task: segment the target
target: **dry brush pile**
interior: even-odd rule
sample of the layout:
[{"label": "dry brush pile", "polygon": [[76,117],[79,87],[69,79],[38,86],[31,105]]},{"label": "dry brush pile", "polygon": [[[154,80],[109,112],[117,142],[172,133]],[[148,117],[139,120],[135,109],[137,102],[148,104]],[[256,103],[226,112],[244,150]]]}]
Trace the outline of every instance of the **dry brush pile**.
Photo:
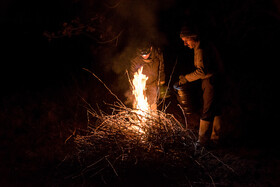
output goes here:
[{"label": "dry brush pile", "polygon": [[[234,170],[226,163],[209,151],[204,148],[200,150],[195,150],[196,134],[198,133],[183,127],[182,123],[177,120],[172,114],[166,113],[166,109],[153,111],[143,111],[126,107],[96,75],[92,73],[109,91],[118,101],[114,104],[107,104],[105,103],[111,113],[109,114],[101,110],[97,104],[97,110],[84,100],[86,104],[88,124],[87,130],[79,129],[65,141],[72,147],[72,151],[68,154],[58,167],[65,167],[65,175],[67,179],[98,179],[103,183],[119,182],[133,174],[138,175],[138,171],[150,172],[154,175],[174,184],[193,185],[206,185],[227,184],[232,176],[236,174]],[[184,122],[187,123],[187,118]]]},{"label": "dry brush pile", "polygon": [[68,141],[73,146],[73,150],[65,159],[60,166],[72,163],[72,168],[67,170],[67,178],[76,180],[80,178],[99,179],[104,183],[125,177],[132,169],[135,173],[136,168],[143,168],[154,171],[164,178],[172,178],[176,184],[179,182],[190,185],[199,184],[226,184],[226,180],[230,180],[230,176],[234,176],[235,172],[231,167],[212,153],[204,149],[200,150],[198,156],[194,156],[195,149],[194,143],[197,138],[194,132],[190,130],[186,130],[182,125],[172,114],[168,114],[163,111],[158,111],[140,114],[137,110],[127,108],[120,104],[108,104],[112,112],[111,114],[107,114],[100,109],[94,110],[89,104],[87,109],[88,119],[88,130],[79,130]]}]

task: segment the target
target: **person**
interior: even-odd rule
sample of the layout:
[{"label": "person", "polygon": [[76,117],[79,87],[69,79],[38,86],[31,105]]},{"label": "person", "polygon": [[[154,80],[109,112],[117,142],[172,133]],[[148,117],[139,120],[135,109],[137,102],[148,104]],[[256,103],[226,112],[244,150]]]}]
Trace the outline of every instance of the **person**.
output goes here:
[{"label": "person", "polygon": [[165,78],[164,65],[163,54],[160,49],[154,46],[149,42],[144,41],[137,49],[136,56],[131,60],[131,64],[129,72],[130,78],[134,79],[133,78],[134,73],[138,71],[142,66],[144,68],[143,69],[142,73],[146,75],[148,79],[146,83],[146,93],[147,101],[149,105],[152,110],[156,110],[157,108],[157,102],[159,95],[160,86],[163,86],[165,83]]},{"label": "person", "polygon": [[180,85],[195,81],[201,80],[202,98],[203,101],[199,125],[199,135],[196,144],[197,147],[202,147],[210,145],[218,145],[220,139],[222,122],[221,113],[221,81],[223,73],[223,67],[218,51],[212,43],[201,40],[199,36],[197,31],[196,31],[190,27],[183,26],[180,33],[180,37],[184,43],[184,45],[194,50],[194,71],[191,72],[185,75],[179,75],[179,83]]}]

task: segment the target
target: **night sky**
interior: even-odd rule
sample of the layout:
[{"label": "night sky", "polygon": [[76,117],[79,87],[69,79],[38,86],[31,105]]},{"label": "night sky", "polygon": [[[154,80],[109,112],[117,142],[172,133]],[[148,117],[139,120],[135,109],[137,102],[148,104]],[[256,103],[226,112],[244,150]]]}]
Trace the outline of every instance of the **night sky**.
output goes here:
[{"label": "night sky", "polygon": [[[280,18],[280,3],[276,0],[217,0],[213,1],[191,0],[159,0],[155,1],[147,0],[107,0],[103,1],[91,0],[48,0],[34,1],[2,0],[0,4],[0,28],[1,64],[0,73],[1,95],[0,102],[2,134],[7,143],[12,139],[21,146],[31,142],[27,137],[34,133],[47,132],[55,133],[55,130],[46,130],[45,126],[55,121],[68,121],[70,125],[62,128],[72,128],[76,125],[81,127],[85,121],[85,114],[80,107],[80,96],[93,104],[104,100],[111,102],[112,98],[98,81],[82,68],[89,69],[102,79],[121,99],[125,100],[124,92],[129,88],[125,73],[138,42],[146,39],[156,41],[157,45],[163,49],[167,76],[168,79],[177,58],[178,60],[171,83],[178,81],[178,76],[187,71],[188,65],[192,63],[192,51],[185,48],[179,37],[180,29],[183,23],[195,23],[204,37],[214,42],[220,52],[225,66],[227,86],[225,90],[226,102],[227,135],[235,140],[259,146],[274,146],[277,140],[278,114],[278,77]],[[68,25],[73,26],[70,30],[71,35],[62,32]],[[67,132],[62,132],[62,138],[68,137]],[[47,37],[46,33],[54,33],[51,37]],[[81,31],[74,30],[82,27]],[[53,117],[49,111],[53,111]]]}]

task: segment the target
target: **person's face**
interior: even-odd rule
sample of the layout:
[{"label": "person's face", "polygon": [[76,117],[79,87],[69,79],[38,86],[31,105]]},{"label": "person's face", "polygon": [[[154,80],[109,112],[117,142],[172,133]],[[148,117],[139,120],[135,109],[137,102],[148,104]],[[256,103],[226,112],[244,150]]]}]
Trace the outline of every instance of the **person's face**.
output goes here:
[{"label": "person's face", "polygon": [[195,40],[191,37],[181,37],[182,41],[183,41],[185,46],[190,47],[188,48],[193,49],[195,46]]},{"label": "person's face", "polygon": [[[150,56],[151,54],[151,52],[150,53],[143,55],[141,55],[143,59],[147,60]],[[150,50],[150,52],[152,50],[152,46]]]}]

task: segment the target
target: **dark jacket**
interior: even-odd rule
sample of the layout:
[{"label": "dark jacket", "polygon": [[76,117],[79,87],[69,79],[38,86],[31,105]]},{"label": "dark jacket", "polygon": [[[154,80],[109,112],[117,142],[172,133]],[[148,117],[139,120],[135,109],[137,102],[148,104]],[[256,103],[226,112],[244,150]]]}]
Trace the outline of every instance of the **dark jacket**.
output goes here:
[{"label": "dark jacket", "polygon": [[160,49],[155,49],[153,48],[150,55],[149,59],[146,60],[144,59],[139,55],[138,55],[134,58],[131,61],[130,72],[129,70],[130,79],[133,80],[133,76],[135,72],[137,72],[143,65],[143,71],[142,73],[146,75],[148,78],[147,82],[146,83],[147,86],[152,85],[158,85],[159,82],[164,81],[165,81],[164,64],[163,59],[163,55]]},{"label": "dark jacket", "polygon": [[194,62],[195,70],[189,74],[185,75],[185,78],[190,82],[195,81],[201,79],[206,79],[211,77],[214,75],[223,73],[223,65],[217,50],[213,44],[209,43],[201,44],[199,41],[198,43],[194,49]]}]

